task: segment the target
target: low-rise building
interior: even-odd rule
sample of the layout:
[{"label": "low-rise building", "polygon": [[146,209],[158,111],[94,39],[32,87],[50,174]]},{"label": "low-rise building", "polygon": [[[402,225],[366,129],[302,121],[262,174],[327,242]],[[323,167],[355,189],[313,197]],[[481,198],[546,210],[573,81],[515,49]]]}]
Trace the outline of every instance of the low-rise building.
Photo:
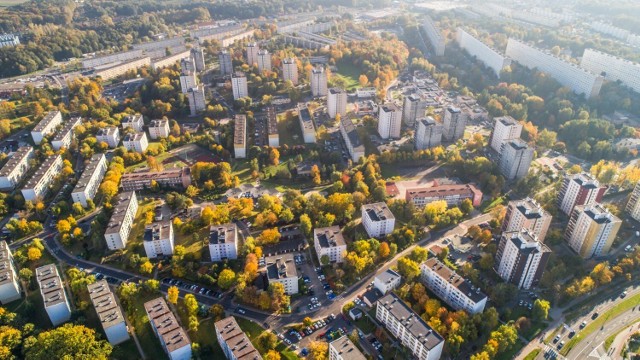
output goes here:
[{"label": "low-rise building", "polygon": [[435,257],[432,257],[420,265],[421,273],[421,279],[424,285],[443,301],[456,310],[464,310],[471,314],[481,313],[485,308],[488,296],[481,292],[481,288],[473,286],[470,281],[462,277]]},{"label": "low-rise building", "polygon": [[272,106],[268,106],[265,111],[266,111],[267,124],[268,140],[268,145],[271,147],[279,147],[279,133],[277,123],[277,118],[275,108]]},{"label": "low-rise building", "polygon": [[36,282],[38,282],[45,309],[53,326],[57,326],[65,322],[70,320],[71,314],[71,308],[65,290],[64,285],[54,264],[50,264],[39,267],[35,271]]},{"label": "low-rise building", "polygon": [[9,246],[5,241],[0,241],[0,304],[5,305],[21,298],[21,291],[20,282]]},{"label": "low-rise building", "polygon": [[24,178],[30,168],[30,161],[33,157],[34,154],[33,147],[29,146],[22,146],[17,150],[0,170],[0,190],[13,190]]},{"label": "low-rise building", "polygon": [[388,207],[384,202],[362,205],[361,209],[362,223],[369,236],[375,238],[385,236],[393,232],[395,225],[395,217]]},{"label": "low-rise building", "polygon": [[353,122],[349,117],[346,116],[340,119],[340,132],[344,141],[352,161],[355,163],[359,162],[360,158],[365,157],[365,148],[361,141]]},{"label": "low-rise building", "polygon": [[351,341],[348,336],[345,335],[336,340],[329,343],[329,360],[366,360],[366,357],[362,353]]},{"label": "low-rise building", "polygon": [[73,131],[76,127],[82,123],[82,117],[73,117],[69,121],[65,122],[62,128],[53,138],[51,142],[53,149],[57,151],[64,147],[65,148],[69,148],[73,139]]},{"label": "low-rise building", "polygon": [[74,203],[80,203],[85,209],[88,205],[88,200],[93,200],[97,192],[107,170],[107,163],[104,154],[100,153],[92,156],[85,168],[71,195]]},{"label": "low-rise building", "polygon": [[297,294],[299,290],[298,285],[298,276],[294,259],[294,254],[289,253],[264,258],[266,273],[269,284],[276,282],[281,283],[284,287],[286,294],[290,295]]},{"label": "low-rise building", "polygon": [[124,191],[128,191],[141,190],[151,188],[153,180],[161,187],[185,189],[191,184],[191,169],[188,167],[183,167],[181,168],[172,168],[157,172],[147,171],[139,171],[122,175],[121,180],[121,186]]},{"label": "low-rise building", "polygon": [[155,334],[159,339],[163,349],[167,354],[170,360],[190,360],[192,356],[191,342],[186,332],[180,325],[164,299],[161,297],[144,303],[144,307],[151,327]]},{"label": "low-rise building", "polygon": [[401,283],[402,278],[400,274],[393,270],[389,269],[375,276],[373,283],[373,286],[378,290],[384,295],[397,288]]},{"label": "low-rise building", "polygon": [[234,317],[230,316],[218,321],[214,324],[217,340],[225,355],[228,360],[263,360],[260,354],[255,348],[245,333],[241,329]]},{"label": "low-rise building", "polygon": [[356,89],[356,96],[359,98],[372,98],[376,97],[377,93],[377,91],[375,87],[362,87],[364,88],[360,88]]},{"label": "low-rise building", "polygon": [[405,198],[407,202],[411,202],[418,207],[423,207],[432,202],[443,200],[447,202],[448,206],[457,206],[461,204],[464,199],[470,199],[474,207],[481,206],[483,194],[474,184],[452,184],[450,185],[438,185],[427,187],[407,189]]},{"label": "low-rise building", "polygon": [[148,258],[155,258],[164,256],[165,257],[173,255],[174,247],[174,237],[173,226],[171,220],[167,219],[166,220],[156,221],[151,224],[146,226],[143,237],[145,252]]},{"label": "low-rise building", "polygon": [[151,65],[151,59],[148,55],[147,57],[138,58],[131,60],[120,62],[115,62],[94,68],[93,77],[99,78],[103,81],[110,80],[126,74],[132,71],[135,71],[140,68]]},{"label": "low-rise building", "polygon": [[165,118],[166,119],[157,119],[151,121],[148,128],[150,137],[153,140],[161,138],[167,138],[170,133],[169,120]]},{"label": "low-rise building", "polygon": [[552,251],[527,229],[523,229],[519,231],[505,232],[502,234],[496,254],[495,269],[499,276],[505,281],[513,284],[522,289],[530,289],[538,284],[542,276],[550,255]]},{"label": "low-rise building", "polygon": [[312,120],[310,111],[304,103],[301,103],[297,105],[299,122],[302,131],[303,137],[305,143],[316,143],[316,132],[315,127]]},{"label": "low-rise building", "polygon": [[47,113],[39,123],[32,129],[31,134],[33,140],[36,145],[40,145],[44,137],[49,135],[53,133],[57,126],[61,125],[63,121],[61,111],[55,110]]},{"label": "low-rise building", "polygon": [[143,130],[144,123],[143,116],[140,114],[136,114],[132,115],[129,115],[123,118],[121,122],[122,128],[124,129],[128,128],[132,128],[135,132],[142,132]]},{"label": "low-rise building", "polygon": [[134,134],[127,134],[123,139],[123,145],[127,150],[140,153],[144,153],[148,147],[148,141],[147,136],[145,132],[139,132]]},{"label": "low-rise building", "polygon": [[103,279],[87,286],[90,297],[108,341],[112,345],[117,345],[130,339],[126,322],[121,309],[114,294],[111,290],[107,281]]},{"label": "low-rise building", "polygon": [[40,166],[36,172],[27,182],[21,190],[23,196],[26,201],[35,201],[38,199],[44,199],[49,191],[49,187],[51,184],[61,172],[64,165],[62,157],[59,155],[52,155],[45,160]]},{"label": "low-rise building", "polygon": [[391,292],[380,299],[376,304],[376,319],[382,323],[385,327],[401,344],[409,349],[414,357],[421,360],[437,360],[441,357],[444,345],[444,338],[432,328],[401,299],[395,293]]},{"label": "low-rise building", "polygon": [[343,262],[343,255],[347,250],[347,246],[339,226],[330,226],[332,227],[318,228],[314,229],[314,244],[317,254],[319,263],[323,264],[322,257],[327,256],[329,263],[339,263]]},{"label": "low-rise building", "polygon": [[109,148],[116,148],[120,141],[120,132],[118,127],[112,126],[99,129],[96,135],[97,142],[104,142],[108,144]]},{"label": "low-rise building", "polygon": [[415,121],[416,129],[414,135],[414,142],[416,150],[421,150],[433,148],[441,145],[443,130],[443,125],[435,121],[432,117],[428,116],[429,117],[420,118]]},{"label": "low-rise building", "polygon": [[247,154],[247,141],[246,137],[247,133],[247,124],[245,115],[236,115],[234,123],[234,154],[235,158],[246,158]]},{"label": "low-rise building", "polygon": [[233,223],[226,223],[228,224],[216,225],[211,225],[209,233],[209,249],[211,261],[215,262],[237,259],[238,241],[237,226]]},{"label": "low-rise building", "polygon": [[114,205],[112,215],[108,224],[105,230],[104,235],[107,245],[110,250],[116,250],[125,248],[127,243],[131,228],[137,212],[138,207],[137,198],[135,192],[136,191],[120,193]]}]

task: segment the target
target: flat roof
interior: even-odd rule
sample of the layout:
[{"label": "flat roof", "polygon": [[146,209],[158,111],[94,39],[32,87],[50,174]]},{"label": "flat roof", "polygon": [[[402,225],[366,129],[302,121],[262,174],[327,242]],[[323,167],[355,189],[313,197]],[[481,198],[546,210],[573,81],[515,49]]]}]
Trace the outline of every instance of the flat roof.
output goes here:
[{"label": "flat roof", "polygon": [[543,252],[541,253],[552,252],[544,243],[540,242],[538,238],[532,233],[527,229],[522,229],[519,231],[507,232],[503,232],[502,237],[503,237],[514,243],[515,246],[520,249],[519,252],[526,253]]},{"label": "flat roof", "polygon": [[329,88],[328,91],[332,94],[342,94],[347,92],[343,89],[334,87],[333,88]]},{"label": "flat roof", "polygon": [[190,167],[183,167],[181,168],[172,168],[164,170],[159,172],[145,171],[141,171],[130,173],[123,174],[121,178],[121,182],[140,181],[162,180],[169,179],[186,176],[190,176]]},{"label": "flat roof", "polygon": [[389,219],[395,219],[393,214],[388,207],[385,202],[379,202],[377,203],[367,204],[362,206],[366,213],[372,221],[381,221]]},{"label": "flat roof", "polygon": [[140,132],[132,134],[128,134],[124,137],[123,141],[127,142],[128,141],[141,141],[144,136],[146,139],[146,134],[143,130],[142,132]]},{"label": "flat roof", "polygon": [[80,178],[73,191],[73,193],[82,192],[85,190],[89,182],[95,173],[99,169],[98,165],[102,163],[106,164],[106,159],[103,153],[99,153],[93,155],[90,160],[88,165],[85,168]]},{"label": "flat roof", "polygon": [[146,302],[144,305],[145,310],[149,318],[149,321],[152,322],[156,330],[157,335],[162,338],[166,348],[169,353],[175,350],[188,345],[191,343],[185,331],[181,328],[174,315],[169,308],[165,301],[162,297]]},{"label": "flat roof", "polygon": [[586,206],[576,206],[575,211],[582,211],[594,221],[598,224],[602,224],[611,223],[621,222],[621,220],[610,212],[610,211],[601,204],[595,203],[597,204]]},{"label": "flat roof", "polygon": [[259,353],[254,347],[249,339],[243,331],[241,330],[234,317],[230,316],[218,321],[214,325],[216,334],[219,334],[221,339],[226,343],[228,347],[232,352],[235,358],[239,360],[255,360],[262,359]]},{"label": "flat roof", "polygon": [[213,225],[210,227],[209,238],[209,243],[212,244],[235,243],[237,240],[237,229],[235,224],[231,223],[219,225]]},{"label": "flat roof", "polygon": [[265,257],[265,261],[268,279],[282,279],[286,278],[297,277],[297,272],[293,254],[289,253],[269,257]]},{"label": "flat roof", "polygon": [[390,283],[401,277],[401,275],[394,271],[390,269],[386,270],[386,271],[375,276],[377,279],[386,284]]},{"label": "flat roof", "polygon": [[52,122],[54,118],[61,115],[60,111],[56,110],[47,113],[39,123],[34,127],[32,131],[35,132],[40,132]]},{"label": "flat roof", "polygon": [[99,129],[96,135],[99,136],[108,136],[119,132],[119,130],[117,127],[113,126],[107,126],[109,127],[101,128]]},{"label": "flat roof", "polygon": [[135,200],[135,192],[133,191],[131,192],[124,192],[119,194],[117,198],[116,204],[113,208],[113,212],[109,222],[106,229],[105,228],[105,233],[110,233],[119,232],[121,226],[126,214],[128,208],[131,202]]},{"label": "flat roof", "polygon": [[172,222],[168,219],[160,221],[156,221],[146,226],[143,238],[144,241],[157,241],[167,239],[169,238],[172,226]]},{"label": "flat roof", "polygon": [[[44,176],[47,172],[61,157],[60,155],[52,155],[47,158],[38,168],[36,172],[27,182],[24,187],[26,189],[32,189],[42,180]],[[56,176],[58,175],[60,174],[56,174]]]},{"label": "flat roof", "polygon": [[155,119],[151,121],[149,125],[150,128],[161,127],[167,127],[169,123],[169,120],[167,119]]},{"label": "flat roof", "polygon": [[14,272],[13,265],[11,259],[11,255],[10,250],[6,242],[7,241],[0,241],[0,285],[6,284],[14,281]]},{"label": "flat roof", "polygon": [[398,106],[394,104],[390,103],[382,105],[379,107],[385,112],[396,112],[400,110]]},{"label": "flat roof", "polygon": [[526,142],[521,139],[512,139],[506,142],[511,147],[517,150],[529,149],[527,148],[529,148]]},{"label": "flat roof", "polygon": [[106,280],[101,280],[87,286],[90,297],[103,328],[106,329],[114,325],[121,323],[125,321],[120,307],[117,302],[117,301]]},{"label": "flat roof", "polygon": [[306,105],[302,103],[300,103],[297,107],[298,111],[298,115],[301,123],[304,128],[303,130],[314,130],[314,126],[312,120],[310,112]]},{"label": "flat roof", "polygon": [[128,115],[123,118],[121,122],[121,124],[131,124],[139,122],[143,122],[143,118],[142,114],[135,114],[131,115]]},{"label": "flat roof", "polygon": [[448,282],[459,290],[475,303],[476,303],[488,297],[480,289],[471,284],[471,282],[457,274],[457,273],[448,267],[437,258],[433,257],[427,260],[423,265],[435,272],[438,276]]},{"label": "flat roof", "polygon": [[384,306],[388,311],[400,324],[404,328],[408,331],[424,346],[430,350],[434,348],[444,341],[441,335],[434,330],[400,298],[395,293],[391,292],[383,297],[377,302],[377,306]]},{"label": "flat roof", "polygon": [[24,158],[31,155],[34,147],[28,146],[20,146],[18,150],[14,152],[7,162],[0,170],[0,176],[8,176]]},{"label": "flat roof", "polygon": [[277,124],[277,118],[275,108],[272,106],[268,106],[266,109],[267,127],[269,136],[270,135],[275,135],[279,134]]},{"label": "flat roof", "polygon": [[466,195],[474,196],[478,195],[482,196],[481,191],[471,184],[453,184],[449,185],[443,185],[428,187],[406,189],[406,195],[407,199],[426,197],[442,197]]},{"label": "flat roof", "polygon": [[62,129],[56,134],[52,140],[53,141],[60,141],[70,132],[83,121],[81,117],[75,117],[73,118],[72,118],[68,121],[64,123]]},{"label": "flat roof", "polygon": [[356,129],[352,121],[349,117],[346,116],[341,118],[340,122],[351,143],[351,146],[355,149],[359,150],[364,151],[364,146],[361,141]]},{"label": "flat roof", "polygon": [[526,199],[520,200],[511,201],[509,204],[514,206],[522,215],[528,219],[534,219],[541,218],[544,216],[549,215],[542,207],[540,204],[533,199],[528,196]]},{"label": "flat roof", "polygon": [[515,119],[510,116],[501,116],[503,117],[499,117],[495,118],[496,122],[499,122],[506,126],[510,126],[517,125],[518,123]]},{"label": "flat roof", "polygon": [[43,298],[45,307],[53,306],[67,301],[66,296],[62,282],[55,264],[48,264],[36,269],[36,279],[39,285],[40,291]]},{"label": "flat roof", "polygon": [[246,139],[246,115],[236,115],[234,125],[234,145],[245,145]]},{"label": "flat roof", "polygon": [[599,188],[600,186],[599,181],[591,174],[586,172],[582,172],[572,176],[571,179],[577,183],[581,186],[586,188],[591,189]]},{"label": "flat roof", "polygon": [[331,347],[337,351],[342,360],[366,360],[366,357],[360,351],[351,341],[348,337],[345,335],[330,343],[330,347]]},{"label": "flat roof", "polygon": [[332,227],[318,228],[314,229],[314,236],[318,241],[321,248],[328,248],[346,245],[343,235],[339,226],[330,226]]}]

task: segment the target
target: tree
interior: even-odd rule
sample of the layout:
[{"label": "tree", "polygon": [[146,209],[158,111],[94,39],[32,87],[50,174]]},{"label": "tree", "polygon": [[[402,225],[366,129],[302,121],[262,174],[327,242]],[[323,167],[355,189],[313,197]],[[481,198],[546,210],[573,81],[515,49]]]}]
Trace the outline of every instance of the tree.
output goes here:
[{"label": "tree", "polygon": [[36,247],[32,246],[33,247],[29,247],[27,252],[27,256],[30,261],[35,261],[40,259],[42,255],[42,253],[40,249]]},{"label": "tree", "polygon": [[172,286],[168,288],[167,294],[167,298],[169,302],[175,305],[177,303],[179,295],[179,290],[176,286]]},{"label": "tree", "polygon": [[320,263],[324,266],[326,266],[330,264],[330,258],[327,254],[321,256]]},{"label": "tree", "polygon": [[405,278],[408,283],[415,277],[419,275],[420,273],[419,265],[415,262],[409,258],[406,257],[402,257],[398,259],[397,267],[398,265],[398,272]]},{"label": "tree", "polygon": [[199,309],[198,303],[194,295],[192,294],[186,294],[184,298],[184,303],[187,310],[190,315],[196,315],[198,312],[198,307]]},{"label": "tree", "polygon": [[308,326],[307,327],[312,325],[313,324],[313,320],[309,317],[305,317],[303,320],[303,322],[304,326]]},{"label": "tree", "polygon": [[71,230],[71,225],[68,220],[63,219],[59,221],[57,225],[57,230],[62,234],[66,234],[70,232]]},{"label": "tree", "polygon": [[536,299],[534,302],[533,306],[532,311],[533,318],[539,321],[542,320],[547,320],[549,311],[551,306],[550,305],[549,301],[540,299]]},{"label": "tree", "polygon": [[36,336],[32,336],[25,340],[23,350],[26,359],[40,360],[63,359],[79,358],[88,359],[108,359],[112,351],[112,346],[106,340],[96,340],[95,331],[82,325],[65,324],[51,330],[42,332]]},{"label": "tree", "polygon": [[270,229],[265,229],[257,239],[257,243],[261,245],[274,244],[278,243],[280,241],[281,235],[278,230],[278,228],[272,228]]},{"label": "tree", "polygon": [[192,185],[189,185],[185,191],[185,194],[190,198],[194,198],[198,195],[199,191],[198,188]]},{"label": "tree", "polygon": [[278,344],[278,337],[271,332],[266,332],[266,331],[258,337],[256,342],[257,347],[260,353],[265,353],[270,350],[274,350]]},{"label": "tree", "polygon": [[359,83],[361,87],[364,87],[368,85],[369,84],[369,80],[366,74],[361,74],[359,77]]},{"label": "tree", "polygon": [[33,271],[28,268],[21,268],[19,272],[19,276],[22,280],[26,282],[30,282],[33,276]]},{"label": "tree", "polygon": [[149,261],[147,261],[141,264],[139,269],[141,273],[146,274],[151,274],[151,273],[153,270],[153,264]]},{"label": "tree", "polygon": [[315,185],[319,185],[321,184],[322,180],[321,181],[320,171],[317,165],[313,165],[310,172],[310,175],[312,179],[313,184]]},{"label": "tree", "polygon": [[197,332],[199,327],[199,323],[198,319],[196,315],[189,315],[188,320],[189,326],[189,330],[195,332]]},{"label": "tree", "polygon": [[275,148],[271,148],[269,152],[269,163],[272,165],[277,166],[279,163],[280,154],[278,150]]},{"label": "tree", "polygon": [[300,217],[300,221],[301,229],[306,236],[308,237],[311,235],[312,225],[310,217],[306,214],[302,214]]},{"label": "tree", "polygon": [[144,289],[149,293],[154,293],[158,291],[160,287],[160,282],[157,280],[153,279],[149,279],[145,281],[144,280],[143,285]]},{"label": "tree", "polygon": [[379,252],[378,254],[380,258],[387,258],[390,254],[390,248],[388,243],[386,242],[382,242],[381,244],[380,242]]},{"label": "tree", "polygon": [[312,360],[324,360],[328,359],[328,343],[323,341],[311,341],[308,347],[309,353],[307,359]]},{"label": "tree", "polygon": [[468,199],[463,199],[459,207],[462,212],[467,215],[471,213],[473,210],[474,209],[473,204],[471,200],[467,198]]},{"label": "tree", "polygon": [[225,269],[220,272],[218,279],[218,285],[221,289],[226,290],[230,288],[235,284],[236,276],[235,272],[229,269]]},{"label": "tree", "polygon": [[494,259],[492,255],[487,253],[483,253],[480,260],[479,261],[479,265],[481,269],[487,271],[491,269],[494,265]]},{"label": "tree", "polygon": [[222,319],[225,314],[224,308],[222,305],[218,304],[213,304],[209,309],[209,313],[214,319],[214,321],[218,321],[218,320]]},{"label": "tree", "polygon": [[427,260],[428,255],[428,251],[426,248],[418,246],[418,247],[414,248],[411,253],[410,252],[409,258],[419,264]]},{"label": "tree", "polygon": [[281,358],[280,353],[274,350],[269,350],[265,356],[264,355],[264,360],[281,360]]}]

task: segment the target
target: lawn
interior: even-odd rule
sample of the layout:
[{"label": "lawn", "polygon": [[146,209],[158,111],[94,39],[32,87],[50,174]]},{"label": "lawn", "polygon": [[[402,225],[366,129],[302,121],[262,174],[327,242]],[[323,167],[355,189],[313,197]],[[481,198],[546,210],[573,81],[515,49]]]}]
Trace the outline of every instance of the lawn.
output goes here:
[{"label": "lawn", "polygon": [[154,333],[145,312],[144,303],[160,296],[157,294],[149,294],[142,291],[139,296],[135,297],[131,312],[127,312],[127,315],[138,339],[145,354],[147,359],[167,359],[167,356],[162,348],[159,340]]},{"label": "lawn", "polygon": [[537,357],[541,350],[540,348],[536,348],[528,354],[527,355],[524,359],[525,360],[533,360]]},{"label": "lawn", "polygon": [[241,183],[247,183],[252,180],[251,175],[251,170],[249,162],[244,160],[235,160],[232,165],[232,175],[238,177]]},{"label": "lawn", "polygon": [[280,144],[286,144],[290,147],[296,145],[300,145],[304,144],[304,139],[300,128],[297,111],[292,111],[294,117],[287,119],[286,113],[281,113],[277,115],[277,124]]},{"label": "lawn", "polygon": [[640,300],[640,294],[637,294],[626,299],[604,313],[599,315],[599,317],[592,321],[572,339],[571,339],[561,351],[561,354],[566,356],[572,348],[584,338],[601,328],[607,321],[612,320],[621,314],[636,306]]},{"label": "lawn", "polygon": [[355,320],[355,325],[366,335],[374,332],[376,328],[376,324],[372,322],[368,316],[363,316],[362,318],[356,321]]},{"label": "lawn", "polygon": [[337,65],[338,69],[337,74],[331,74],[334,76],[340,76],[344,81],[347,91],[351,91],[360,86],[359,81],[359,77],[362,73],[361,69],[354,65],[350,63],[345,61],[346,62],[341,62]]},{"label": "lawn", "polygon": [[[155,157],[158,163],[163,165],[164,169],[168,169],[176,167],[184,167],[189,165],[173,154],[169,152],[165,152]],[[127,167],[125,171],[127,172],[131,172],[135,170],[139,170],[147,167],[147,162],[143,160],[143,162]],[[156,148],[161,144],[158,142],[153,142],[149,144],[148,150],[151,150]]]}]

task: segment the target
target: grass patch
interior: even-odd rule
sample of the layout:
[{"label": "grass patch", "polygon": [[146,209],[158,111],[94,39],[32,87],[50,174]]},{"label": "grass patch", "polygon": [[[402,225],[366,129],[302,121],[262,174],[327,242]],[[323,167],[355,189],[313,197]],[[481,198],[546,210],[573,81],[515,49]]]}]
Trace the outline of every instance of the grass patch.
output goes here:
[{"label": "grass patch", "polygon": [[540,348],[536,348],[528,354],[527,355],[524,359],[525,360],[533,360],[537,357],[541,350]]},{"label": "grass patch", "polygon": [[244,160],[237,160],[233,162],[232,169],[232,176],[237,176],[241,183],[247,183],[252,181],[251,174],[251,170],[249,162]]},{"label": "grass patch", "polygon": [[364,316],[356,321],[355,320],[355,325],[366,335],[374,332],[376,328],[376,326],[374,322],[367,316],[362,315]]},{"label": "grass patch", "polygon": [[564,326],[560,325],[544,339],[544,342],[547,343],[551,342],[553,339],[559,332],[563,327]]},{"label": "grass patch", "polygon": [[613,343],[616,337],[621,333],[630,327],[632,325],[628,325],[628,326],[613,334],[608,337],[607,338],[604,343],[605,350],[608,351]]},{"label": "grass patch", "polygon": [[516,354],[523,348],[525,344],[518,340],[512,347],[512,348],[507,351],[503,353],[498,354],[495,358],[497,360],[510,360],[514,359]]},{"label": "grass patch", "polygon": [[619,315],[636,306],[640,300],[640,294],[637,294],[626,299],[607,311],[591,322],[571,340],[566,345],[560,352],[564,356],[569,353],[569,351],[585,337],[602,327],[606,322],[615,318]]},{"label": "grass patch", "polygon": [[[155,157],[158,163],[163,165],[162,166],[166,169],[178,167],[184,167],[188,165],[178,157],[167,151],[163,153],[156,156]],[[127,167],[125,171],[128,173],[137,170],[147,167],[147,163],[148,162],[144,161],[137,164]],[[160,147],[160,142],[153,142],[149,143],[148,150],[156,150],[159,145]]]},{"label": "grass patch", "polygon": [[495,207],[503,204],[505,200],[504,197],[499,197],[491,201],[487,201],[482,204],[479,210],[483,213],[487,213],[491,211]]},{"label": "grass patch", "polygon": [[150,300],[157,298],[159,294],[150,294],[143,292],[133,300],[130,312],[126,312],[135,333],[145,354],[148,359],[168,359],[162,348],[159,340],[154,333],[150,324],[144,308],[144,303]]},{"label": "grass patch", "polygon": [[296,145],[300,145],[304,144],[304,139],[300,128],[297,111],[291,110],[293,117],[287,118],[287,113],[281,113],[277,115],[277,125],[279,136],[280,144],[286,144],[290,147]]},{"label": "grass patch", "polygon": [[338,69],[337,74],[332,74],[333,76],[337,76],[341,77],[345,85],[346,90],[349,91],[353,90],[360,86],[359,81],[359,76],[363,73],[361,69],[349,62],[345,61],[338,64]]}]

